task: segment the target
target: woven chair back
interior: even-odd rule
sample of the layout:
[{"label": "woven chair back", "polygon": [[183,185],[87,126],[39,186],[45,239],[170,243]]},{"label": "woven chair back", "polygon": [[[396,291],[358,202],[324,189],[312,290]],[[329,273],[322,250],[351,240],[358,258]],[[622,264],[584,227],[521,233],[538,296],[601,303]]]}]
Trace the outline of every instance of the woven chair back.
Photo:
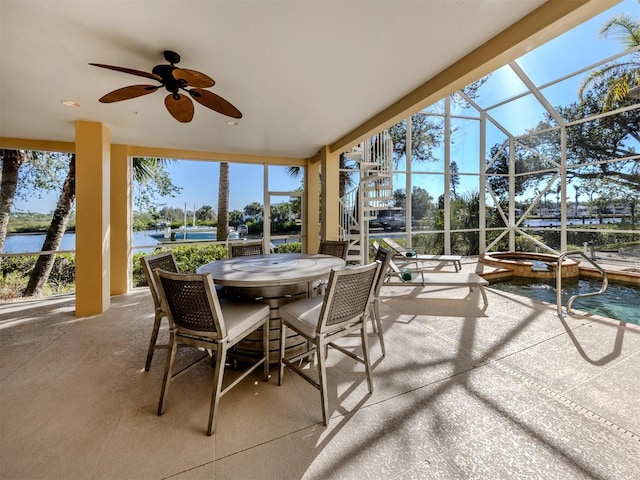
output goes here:
[{"label": "woven chair back", "polygon": [[351,324],[358,321],[363,321],[364,315],[373,296],[373,289],[380,263],[375,262],[367,265],[347,268],[340,270],[332,270],[321,313],[318,328],[318,334],[340,328],[342,324]]},{"label": "woven chair back", "polygon": [[160,298],[158,294],[158,288],[156,284],[156,279],[153,274],[153,270],[160,269],[171,272],[178,273],[179,270],[172,252],[168,251],[153,255],[144,256],[140,260],[147,283],[151,291],[155,306],[160,308]]},{"label": "woven chair back", "polygon": [[241,257],[246,256],[261,255],[264,253],[263,248],[263,244],[260,240],[260,242],[245,242],[233,244],[230,244],[230,251],[229,249],[230,258]]},{"label": "woven chair back", "polygon": [[321,241],[319,247],[319,254],[331,255],[346,260],[348,253],[348,241],[330,241]]},{"label": "woven chair back", "polygon": [[204,333],[211,337],[221,338],[226,336],[226,330],[222,318],[216,292],[210,275],[188,274],[178,274],[156,269],[155,274],[166,304],[168,316],[171,328],[176,327],[192,332],[199,332]]},{"label": "woven chair back", "polygon": [[376,255],[374,261],[380,262],[380,267],[378,275],[375,282],[374,291],[374,297],[378,297],[382,286],[384,282],[387,270],[389,269],[390,262],[392,261],[393,253],[389,250],[383,247],[378,247],[376,251]]}]

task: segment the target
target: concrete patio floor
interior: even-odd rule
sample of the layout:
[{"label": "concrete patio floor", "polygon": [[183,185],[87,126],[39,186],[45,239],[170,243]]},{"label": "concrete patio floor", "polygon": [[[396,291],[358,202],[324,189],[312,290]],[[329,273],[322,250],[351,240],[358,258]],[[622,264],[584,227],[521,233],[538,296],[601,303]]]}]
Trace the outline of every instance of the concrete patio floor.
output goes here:
[{"label": "concrete patio floor", "polygon": [[376,335],[370,335],[375,391],[369,396],[362,366],[334,351],[329,351],[329,379],[330,425],[324,428],[318,391],[288,371],[282,387],[277,385],[277,365],[271,365],[272,378],[265,384],[257,372],[222,398],[216,432],[212,437],[205,436],[213,369],[206,363],[172,383],[165,414],[159,417],[156,413],[166,352],[157,350],[149,373],[143,369],[153,316],[152,300],[146,287],[112,299],[111,308],[101,316],[75,318],[73,297],[0,304],[0,479],[185,479],[196,478],[235,479],[360,478],[439,479],[625,479],[640,478],[640,327],[581,313],[559,319],[553,306],[488,289],[489,306],[484,311],[478,293],[462,289],[395,287],[384,287],[381,310],[387,354],[382,360]]}]

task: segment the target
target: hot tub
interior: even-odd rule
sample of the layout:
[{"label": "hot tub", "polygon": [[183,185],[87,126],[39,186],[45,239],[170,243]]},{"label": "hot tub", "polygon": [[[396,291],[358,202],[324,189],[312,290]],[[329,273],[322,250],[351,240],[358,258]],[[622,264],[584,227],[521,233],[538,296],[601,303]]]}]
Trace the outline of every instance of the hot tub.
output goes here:
[{"label": "hot tub", "polygon": [[[556,278],[556,270],[558,255],[529,252],[492,252],[481,255],[480,260],[486,264],[511,271],[512,276],[532,278]],[[561,273],[563,278],[575,277],[579,276],[579,262],[573,259],[563,258]]]}]

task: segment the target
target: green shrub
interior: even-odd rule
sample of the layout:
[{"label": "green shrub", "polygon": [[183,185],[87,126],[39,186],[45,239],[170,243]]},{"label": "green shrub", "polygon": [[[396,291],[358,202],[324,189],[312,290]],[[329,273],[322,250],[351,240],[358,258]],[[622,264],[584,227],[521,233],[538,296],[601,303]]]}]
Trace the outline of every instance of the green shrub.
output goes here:
[{"label": "green shrub", "polygon": [[133,286],[138,287],[147,285],[140,261],[143,256],[155,254],[171,250],[177,263],[178,268],[181,273],[195,273],[196,269],[200,266],[215,260],[219,260],[228,257],[227,247],[223,244],[180,246],[172,248],[166,247],[159,247],[152,252],[135,254],[133,260]]},{"label": "green shrub", "polygon": [[289,243],[285,243],[278,245],[277,252],[280,253],[300,253],[301,251],[301,243],[299,242],[287,242]]},{"label": "green shrub", "polygon": [[[527,252],[535,252],[541,248],[534,242],[534,241],[527,237],[521,235],[517,235],[515,239],[516,248],[515,249],[516,251]],[[535,235],[531,235],[538,240],[542,242],[542,237]]]},{"label": "green shrub", "polygon": [[37,255],[29,255],[27,256],[12,256],[3,258],[1,265],[2,276],[5,276],[14,272],[18,272],[27,277],[33,269],[37,260]]},{"label": "green shrub", "polygon": [[5,300],[19,297],[28,284],[28,277],[23,275],[21,272],[16,270],[9,273],[5,274],[0,277],[0,300]]}]

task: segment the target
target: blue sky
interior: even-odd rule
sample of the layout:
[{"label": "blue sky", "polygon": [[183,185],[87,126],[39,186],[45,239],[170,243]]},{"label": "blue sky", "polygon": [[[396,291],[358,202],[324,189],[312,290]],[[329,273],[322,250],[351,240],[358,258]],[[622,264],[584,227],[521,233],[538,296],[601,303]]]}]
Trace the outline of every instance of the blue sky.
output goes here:
[{"label": "blue sky", "polygon": [[[170,206],[182,208],[187,204],[187,210],[192,211],[195,203],[197,209],[204,205],[212,206],[217,213],[219,172],[219,163],[180,160],[169,164],[167,170],[175,185],[182,187],[181,193],[172,198],[163,198],[160,203],[166,203]],[[230,187],[229,210],[242,210],[247,205],[253,202],[263,204],[264,182],[264,169],[263,165],[241,164],[236,163],[230,164],[229,175]],[[269,191],[293,191],[302,186],[301,180],[291,177],[284,171],[284,167],[271,166],[269,170]]]},{"label": "blue sky", "polygon": [[[636,18],[640,17],[640,6],[637,0],[625,0],[611,9],[520,58],[517,62],[536,84],[541,85],[620,52],[620,44],[614,36],[604,39],[599,36],[599,31],[605,21],[615,14],[626,12]],[[189,210],[210,204],[217,212],[217,192],[219,164],[199,161],[182,161],[170,164],[168,170],[174,184],[183,189],[176,197],[160,199],[160,203]],[[230,164],[230,210],[242,210],[244,206],[255,201],[262,204],[264,187],[263,165]],[[520,80],[509,74],[503,74],[504,69],[495,73],[490,80],[492,89],[488,89],[489,83],[483,87],[482,107],[493,104],[523,90]],[[518,109],[518,115],[497,110],[490,112],[498,117],[508,119],[512,133],[519,134],[525,129],[535,126],[542,112],[528,103]],[[16,199],[14,210],[48,213],[55,209],[58,193],[46,194],[40,199],[32,197],[27,201]],[[269,167],[269,191],[291,191],[301,186],[300,180],[292,178],[286,174],[283,167]],[[553,105],[570,103],[576,99],[576,80],[571,80],[546,91]],[[460,190],[465,192],[464,178],[461,178]]]}]

